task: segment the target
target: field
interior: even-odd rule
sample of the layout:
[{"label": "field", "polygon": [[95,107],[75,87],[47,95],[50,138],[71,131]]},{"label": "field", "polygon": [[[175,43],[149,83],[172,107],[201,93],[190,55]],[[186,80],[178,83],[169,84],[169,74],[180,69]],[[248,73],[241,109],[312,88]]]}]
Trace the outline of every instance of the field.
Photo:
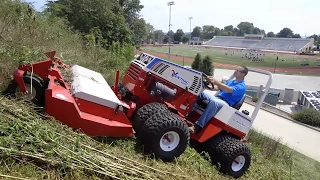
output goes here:
[{"label": "field", "polygon": [[[244,65],[252,67],[256,67],[261,69],[265,69],[273,72],[289,74],[304,74],[320,76],[320,64],[316,61],[318,57],[304,56],[283,54],[265,53],[259,51],[260,58],[264,60],[255,62],[250,59],[246,59],[243,55],[249,51],[234,50],[214,49],[208,49],[201,47],[195,46],[193,47],[181,45],[176,45],[171,47],[171,55],[170,60],[183,61],[190,64],[197,53],[200,53],[202,56],[209,55],[212,57],[215,67],[224,68],[232,68],[236,65]],[[141,48],[141,50],[149,53],[155,55],[168,59],[168,47],[164,46],[160,47],[147,46]],[[309,63],[309,66],[301,66],[300,63]],[[275,63],[277,56],[279,57],[279,60]]]}]

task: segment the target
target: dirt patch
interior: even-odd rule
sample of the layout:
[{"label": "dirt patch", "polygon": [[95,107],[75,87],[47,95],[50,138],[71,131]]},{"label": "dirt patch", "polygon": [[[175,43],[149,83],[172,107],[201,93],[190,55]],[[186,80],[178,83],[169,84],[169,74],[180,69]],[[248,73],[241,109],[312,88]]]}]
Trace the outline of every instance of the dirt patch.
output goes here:
[{"label": "dirt patch", "polygon": [[[285,73],[304,74],[320,74],[320,67],[307,67],[299,68],[295,67],[297,68],[276,68],[276,72],[281,73]],[[171,55],[170,58],[172,60],[189,62],[193,62],[193,59],[185,57],[175,55]],[[152,55],[165,59],[168,59],[168,55],[161,53],[152,52],[148,51],[137,51],[137,53],[145,52]],[[230,69],[237,67],[237,65],[228,64],[220,63],[214,63],[212,64],[216,67],[228,68],[232,68]],[[255,66],[251,66],[260,69],[269,71],[273,71],[273,68],[263,67]],[[296,55],[291,55],[294,56]]]}]

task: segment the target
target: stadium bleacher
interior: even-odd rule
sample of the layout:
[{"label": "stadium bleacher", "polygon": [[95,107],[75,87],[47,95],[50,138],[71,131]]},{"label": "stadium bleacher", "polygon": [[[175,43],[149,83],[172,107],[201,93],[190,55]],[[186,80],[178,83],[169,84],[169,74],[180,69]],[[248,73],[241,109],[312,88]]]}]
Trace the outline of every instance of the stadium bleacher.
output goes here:
[{"label": "stadium bleacher", "polygon": [[212,46],[222,47],[243,48],[262,50],[278,51],[293,52],[301,52],[305,50],[310,43],[312,43],[310,39],[294,38],[272,38],[264,37],[261,39],[250,39],[244,37],[224,36],[215,36],[215,37],[203,43],[203,45]]}]

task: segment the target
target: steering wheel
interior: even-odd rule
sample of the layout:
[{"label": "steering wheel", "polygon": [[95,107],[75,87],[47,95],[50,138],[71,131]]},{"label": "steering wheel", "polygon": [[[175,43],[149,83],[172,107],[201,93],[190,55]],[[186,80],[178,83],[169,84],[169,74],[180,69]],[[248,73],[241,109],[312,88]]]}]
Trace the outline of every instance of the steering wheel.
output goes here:
[{"label": "steering wheel", "polygon": [[203,74],[203,84],[205,88],[210,90],[214,90],[214,84],[211,82],[210,81],[209,77],[205,74]]}]

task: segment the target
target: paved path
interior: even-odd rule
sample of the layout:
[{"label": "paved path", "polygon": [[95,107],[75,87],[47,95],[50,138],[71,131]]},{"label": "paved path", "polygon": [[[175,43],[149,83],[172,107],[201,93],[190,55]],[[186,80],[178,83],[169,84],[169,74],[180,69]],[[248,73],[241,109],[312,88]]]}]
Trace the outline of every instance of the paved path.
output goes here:
[{"label": "paved path", "polygon": [[[307,156],[320,162],[320,150],[319,152],[320,144],[320,134],[319,132],[298,124],[291,121],[268,112],[261,109],[260,110],[253,124],[253,129],[254,129],[263,133],[270,136],[275,139],[278,138],[282,138],[281,143],[286,145],[291,148]],[[245,109],[252,113],[255,107],[251,105],[244,103],[240,111]]]}]

